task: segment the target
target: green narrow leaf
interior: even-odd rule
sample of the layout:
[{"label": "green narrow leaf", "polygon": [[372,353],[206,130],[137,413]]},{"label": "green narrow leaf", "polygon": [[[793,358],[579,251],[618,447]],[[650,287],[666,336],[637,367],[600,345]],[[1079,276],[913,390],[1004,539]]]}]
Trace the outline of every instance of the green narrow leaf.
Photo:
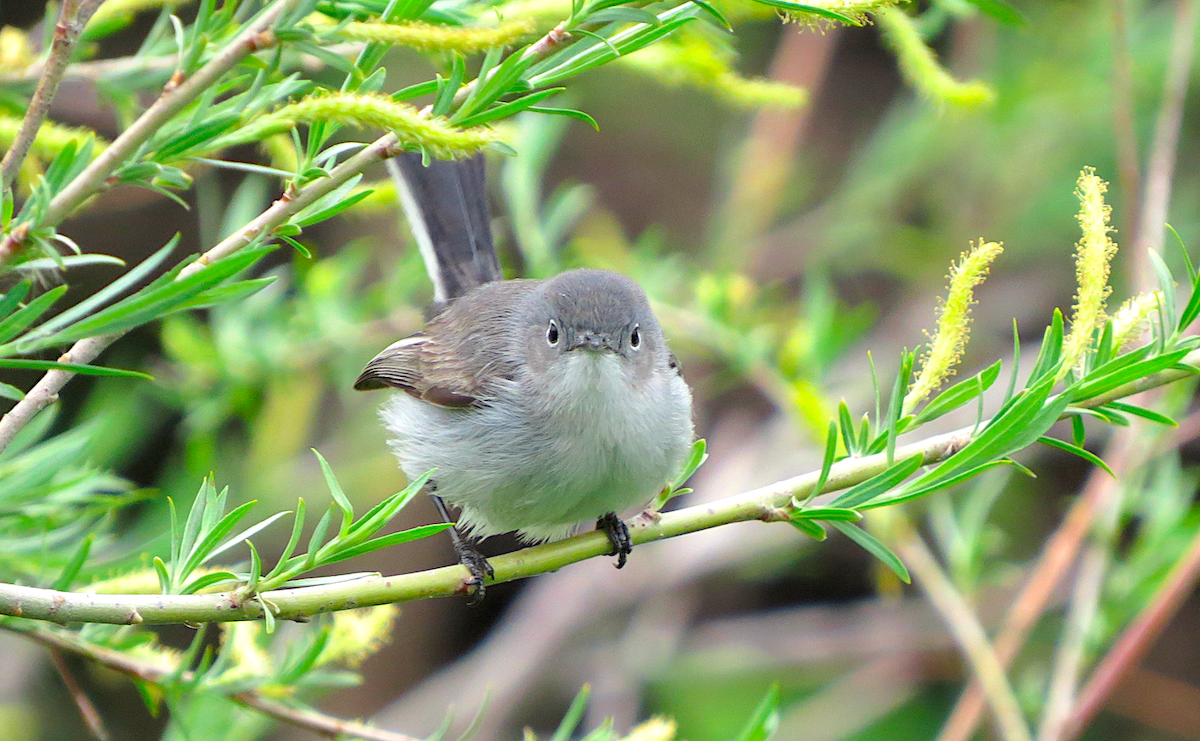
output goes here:
[{"label": "green narrow leaf", "polygon": [[28,280],[22,280],[11,288],[0,299],[0,318],[7,317],[20,303],[28,293],[32,283]]},{"label": "green narrow leaf", "polygon": [[887,566],[906,584],[911,583],[911,579],[905,566],[894,553],[868,532],[857,526],[844,522],[832,521],[830,524],[857,543]]},{"label": "green narrow leaf", "polygon": [[530,93],[508,102],[498,104],[473,115],[460,118],[456,117],[452,119],[456,125],[462,128],[472,127],[514,115],[564,90],[563,86]]},{"label": "green narrow leaf", "polygon": [[332,521],[334,505],[326,509],[322,517],[318,522],[311,535],[308,544],[307,552],[304,561],[304,570],[311,569],[315,563],[319,552],[323,547],[324,539],[329,526]]},{"label": "green narrow leaf", "polygon": [[1081,447],[1067,442],[1046,436],[1038,437],[1038,442],[1053,447],[1069,452],[1101,468],[1115,479],[1117,476],[1107,464],[1101,458]]},{"label": "green narrow leaf", "polygon": [[350,208],[373,193],[374,189],[367,189],[351,195],[331,206],[297,220],[290,222],[302,228],[327,220],[334,217]]},{"label": "green narrow leaf", "polygon": [[57,591],[68,591],[75,580],[87,559],[94,541],[94,534],[89,533],[82,541],[60,575],[50,588]]},{"label": "green narrow leaf", "polygon": [[966,0],[987,15],[998,21],[1007,25],[1024,25],[1026,22],[1023,16],[1014,7],[1004,0]]},{"label": "green narrow leaf", "polygon": [[34,299],[21,308],[5,318],[0,324],[0,343],[6,342],[17,335],[49,309],[67,290],[67,286],[61,284]]},{"label": "green narrow leaf", "polygon": [[[839,402],[837,416],[837,421],[836,425],[840,430],[840,434],[842,442],[848,454],[853,457],[857,457],[861,452],[858,448],[855,433],[856,429],[853,423],[849,409],[844,399]],[[828,449],[826,453],[828,456]]]},{"label": "green narrow leaf", "polygon": [[17,387],[7,383],[0,382],[0,397],[6,398],[15,401],[21,401],[25,396],[24,392]]},{"label": "green narrow leaf", "polygon": [[1061,311],[1056,309],[1053,315],[1051,326],[1047,328],[1038,358],[1027,382],[1029,386],[1041,381],[1044,376],[1057,373],[1061,356],[1063,337],[1063,319]]},{"label": "green narrow leaf", "polygon": [[547,108],[544,106],[530,106],[528,109],[535,113],[543,113],[547,115],[558,116],[565,116],[569,119],[577,119],[591,126],[598,131],[600,131],[600,125],[595,123],[597,121],[587,114],[573,108]]},{"label": "green narrow leaf", "polygon": [[833,500],[834,507],[852,508],[869,501],[896,487],[920,468],[923,463],[923,456],[919,453],[896,463],[873,477],[850,488]]},{"label": "green narrow leaf", "polygon": [[952,386],[929,402],[915,417],[914,426],[924,424],[966,404],[988,390],[997,380],[1001,370],[1002,361],[997,361],[980,373]]},{"label": "green narrow leaf", "polygon": [[159,583],[160,592],[165,595],[171,593],[171,580],[166,565],[160,557],[154,556],[153,563]]},{"label": "green narrow leaf", "polygon": [[315,448],[311,451],[317,456],[327,487],[340,510],[343,516],[340,532],[341,536],[345,536],[348,532],[353,521],[353,506],[345,494],[336,478],[332,469],[324,458]]},{"label": "green narrow leaf", "polygon": [[153,380],[153,376],[140,372],[86,364],[62,363],[51,361],[28,360],[22,359],[0,359],[0,368],[5,368],[50,371],[65,371],[85,375],[105,376],[135,378],[145,380]]},{"label": "green narrow leaf", "polygon": [[1164,328],[1177,326],[1179,321],[1176,289],[1174,280],[1169,269],[1157,251],[1150,249],[1148,253],[1156,273],[1163,298],[1158,305],[1165,317]]},{"label": "green narrow leaf", "polygon": [[581,721],[587,706],[590,693],[590,686],[585,684],[572,702],[567,712],[553,735],[549,741],[569,741]]},{"label": "green narrow leaf", "polygon": [[323,566],[346,560],[361,555],[385,548],[432,536],[453,527],[453,523],[437,523],[412,528],[371,539],[356,546],[345,548],[335,547],[331,553],[320,555],[318,566]]},{"label": "green narrow leaf", "polygon": [[856,522],[862,519],[862,514],[852,509],[832,507],[817,507],[797,511],[790,516],[794,519],[803,520],[812,520],[835,521]]},{"label": "green narrow leaf", "polygon": [[1081,447],[1086,443],[1086,430],[1082,415],[1076,415],[1071,418],[1072,430],[1072,439],[1074,444]]},{"label": "green narrow leaf", "polygon": [[701,8],[711,19],[715,21],[717,25],[730,32],[733,32],[733,27],[725,17],[713,6],[706,0],[691,0],[691,2]]},{"label": "green narrow leaf", "polygon": [[828,534],[823,527],[815,521],[802,519],[794,520],[789,519],[789,523],[798,530],[807,536],[819,542],[826,540]]},{"label": "green narrow leaf", "polygon": [[1104,406],[1109,408],[1171,427],[1178,427],[1178,423],[1170,417],[1155,411],[1141,407],[1121,402],[1113,401]]},{"label": "green narrow leaf", "polygon": [[989,462],[922,486],[915,486],[916,482],[892,493],[863,504],[859,509],[873,509],[919,498],[935,491],[947,489],[972,478],[986,471],[1001,465],[1008,465],[1014,467],[1031,478],[1037,478],[1029,469],[1010,459],[1000,459]]},{"label": "green narrow leaf", "polygon": [[803,501],[799,504],[793,497],[793,504],[802,507],[813,499],[816,495],[820,493],[828,480],[833,463],[836,457],[839,427],[837,423],[831,421],[828,429],[821,470],[818,479]]},{"label": "green narrow leaf", "polygon": [[235,583],[239,581],[237,575],[227,571],[219,571],[205,574],[198,577],[185,584],[180,590],[180,594],[193,594],[212,586],[223,583]]},{"label": "green narrow leaf", "polygon": [[768,741],[777,731],[780,721],[779,705],[780,699],[780,689],[777,683],[771,686],[766,694],[759,703],[744,727],[737,737],[736,741]]}]

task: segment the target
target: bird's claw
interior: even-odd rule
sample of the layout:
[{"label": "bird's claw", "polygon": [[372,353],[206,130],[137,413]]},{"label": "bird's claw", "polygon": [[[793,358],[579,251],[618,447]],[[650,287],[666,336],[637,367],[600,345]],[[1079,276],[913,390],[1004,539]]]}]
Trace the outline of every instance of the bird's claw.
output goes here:
[{"label": "bird's claw", "polygon": [[614,513],[608,513],[597,520],[597,529],[605,533],[614,549],[609,554],[617,556],[616,568],[620,569],[626,564],[628,555],[632,552],[633,544],[628,526]]},{"label": "bird's claw", "polygon": [[470,572],[470,577],[464,580],[464,586],[470,595],[468,606],[476,606],[482,603],[486,592],[485,584],[486,580],[494,577],[494,569],[488,561],[473,543],[464,539],[455,544],[460,563]]}]

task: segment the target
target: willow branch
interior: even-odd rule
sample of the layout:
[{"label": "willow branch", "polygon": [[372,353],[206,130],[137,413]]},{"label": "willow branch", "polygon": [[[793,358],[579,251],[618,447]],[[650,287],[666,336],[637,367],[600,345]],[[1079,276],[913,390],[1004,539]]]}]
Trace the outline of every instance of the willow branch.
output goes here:
[{"label": "willow branch", "polygon": [[[331,738],[347,737],[372,741],[418,741],[414,737],[331,716],[311,709],[294,707],[265,696],[258,691],[251,690],[229,695],[231,701],[293,726],[306,729]],[[126,676],[148,683],[160,684],[173,673],[163,667],[140,660],[125,653],[92,644],[69,635],[41,628],[15,627],[0,623],[0,628],[7,628],[49,648],[54,656],[63,651],[74,653]],[[186,683],[195,680],[193,672],[185,671],[174,677],[179,682]]]},{"label": "willow branch", "polygon": [[50,51],[16,137],[0,163],[0,193],[10,186],[28,153],[41,126],[48,113],[82,30],[103,0],[65,0],[60,10]]},{"label": "willow branch", "polygon": [[1164,81],[1163,98],[1159,109],[1148,159],[1142,210],[1138,220],[1138,228],[1134,259],[1137,272],[1133,277],[1138,290],[1153,284],[1152,272],[1147,252],[1161,248],[1170,200],[1185,100],[1193,57],[1197,21],[1200,16],[1200,3],[1195,0],[1180,0],[1177,6],[1168,65]]},{"label": "willow branch", "polygon": [[1102,708],[1128,672],[1137,666],[1200,581],[1200,531],[1193,538],[1182,559],[1177,563],[1150,602],[1123,633],[1113,647],[1098,665],[1080,692],[1078,702],[1061,736],[1068,741],[1077,738]]},{"label": "willow branch", "polygon": [[91,735],[99,741],[109,741],[110,737],[94,704],[80,686],[66,662],[60,649],[56,648],[49,648],[48,653],[55,668],[76,705]]},{"label": "willow branch", "polygon": [[[330,175],[312,182],[293,194],[290,190],[259,216],[205,253],[194,263],[181,271],[179,278],[188,276],[214,260],[228,255],[258,240],[268,238],[291,217],[337,188],[372,164],[399,154],[401,142],[389,132],[330,171]],[[59,392],[75,374],[68,371],[54,370],[48,372],[0,421],[0,451],[4,450],[21,430],[44,408],[55,401]],[[59,361],[84,364],[92,362],[121,335],[106,335],[77,341]]]},{"label": "willow branch", "polygon": [[[273,605],[272,613],[279,619],[301,619],[317,614],[373,605],[414,601],[467,593],[470,574],[464,566],[458,565],[394,576],[376,575],[357,580],[323,585],[270,591],[261,595],[262,601],[233,592],[193,595],[104,595],[66,592],[0,583],[0,614],[61,623],[157,624],[219,622],[260,619],[264,602]],[[661,514],[656,522],[630,527],[634,544],[651,542],[737,522],[784,520],[784,509],[795,496],[806,496],[820,479],[819,472],[811,472],[704,505]],[[578,561],[610,554],[611,544],[602,532],[591,532],[560,541],[521,550],[490,559],[497,584],[555,571]],[[920,454],[927,465],[953,456],[973,439],[975,425],[899,447],[895,452],[896,461]],[[841,461],[833,466],[822,492],[836,491],[858,484],[888,468],[888,455],[880,454]],[[1195,375],[1200,364],[1200,349],[1183,358],[1190,369],[1174,368],[1129,383],[1081,404],[1091,407]]]},{"label": "willow branch", "polygon": [[1016,696],[1006,674],[1005,667],[998,658],[978,617],[949,579],[926,545],[905,520],[900,520],[897,527],[898,537],[895,544],[900,555],[912,570],[920,587],[943,618],[978,682],[982,687],[995,716],[1001,736],[1007,741],[1032,741],[1032,737]]},{"label": "willow branch", "polygon": [[[216,83],[231,69],[249,55],[276,43],[277,39],[270,29],[298,0],[276,0],[215,56],[188,79],[168,88],[143,114],[61,191],[48,204],[40,226],[56,226],[89,198],[107,187],[110,176],[166,123]],[[5,235],[0,244],[0,264],[11,258],[20,248],[28,230],[18,228]]]},{"label": "willow branch", "polygon": [[[109,77],[147,75],[169,76],[178,65],[178,55],[166,56],[128,56],[80,62],[71,65],[65,70],[64,79],[95,83],[104,81]],[[23,70],[0,73],[0,85],[14,84],[36,80],[44,68],[41,64],[34,64]],[[362,42],[344,42],[324,47],[327,51],[342,57],[350,57],[359,53],[366,44]],[[287,65],[315,69],[325,67],[325,62],[316,57],[301,53],[299,65]]]},{"label": "willow branch", "polygon": [[[1025,585],[1004,616],[1002,627],[993,643],[996,654],[1005,667],[1012,663],[1035,625],[1048,606],[1055,589],[1073,563],[1097,512],[1110,497],[1118,481],[1098,468],[1093,470],[1083,491],[1077,498],[1061,524],[1047,542]],[[962,694],[938,736],[938,741],[966,741],[973,736],[984,709],[984,695],[980,685],[973,681]],[[1105,457],[1111,469],[1120,475],[1129,465],[1125,455],[1118,452]]]}]

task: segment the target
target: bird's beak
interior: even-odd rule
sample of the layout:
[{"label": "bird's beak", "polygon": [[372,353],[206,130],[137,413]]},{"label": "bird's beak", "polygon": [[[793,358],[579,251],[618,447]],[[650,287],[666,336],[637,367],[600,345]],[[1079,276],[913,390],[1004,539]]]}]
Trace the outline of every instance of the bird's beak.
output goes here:
[{"label": "bird's beak", "polygon": [[615,352],[615,348],[612,345],[610,339],[607,334],[596,332],[585,332],[578,332],[568,350],[572,350],[581,349],[593,351],[604,351]]}]

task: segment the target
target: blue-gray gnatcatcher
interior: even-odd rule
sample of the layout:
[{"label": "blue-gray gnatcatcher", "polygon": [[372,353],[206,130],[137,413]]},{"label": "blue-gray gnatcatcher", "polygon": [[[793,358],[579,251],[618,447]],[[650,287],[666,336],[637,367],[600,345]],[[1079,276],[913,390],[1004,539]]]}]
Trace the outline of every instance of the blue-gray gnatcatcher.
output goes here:
[{"label": "blue-gray gnatcatcher", "polygon": [[642,289],[634,280],[611,271],[574,270],[547,280],[502,280],[490,232],[482,158],[423,165],[418,155],[405,155],[391,165],[402,203],[435,288],[435,313],[422,332],[392,344],[367,363],[354,388],[398,388],[380,411],[403,472],[412,479],[436,468],[426,488],[448,522],[445,502],[461,509],[457,530],[451,530],[459,557],[473,575],[468,584],[477,600],[492,569],[474,546],[474,538],[513,531],[529,543],[563,538],[591,520],[609,535],[620,569],[632,547],[628,529],[618,515],[647,503],[677,471],[692,443],[691,395]]}]

